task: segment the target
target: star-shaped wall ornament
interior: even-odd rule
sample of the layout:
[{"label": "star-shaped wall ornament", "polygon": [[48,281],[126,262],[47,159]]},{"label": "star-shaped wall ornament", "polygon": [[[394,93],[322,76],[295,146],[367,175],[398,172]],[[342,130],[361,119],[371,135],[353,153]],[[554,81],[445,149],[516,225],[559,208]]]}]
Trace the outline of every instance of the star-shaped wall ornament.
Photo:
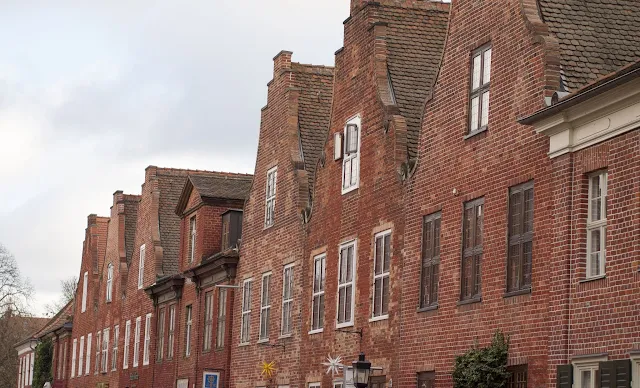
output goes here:
[{"label": "star-shaped wall ornament", "polygon": [[263,361],[261,365],[261,376],[264,377],[270,378],[274,375],[277,370],[275,367],[276,363],[275,361],[270,362],[268,363],[264,361]]},{"label": "star-shaped wall ornament", "polygon": [[335,357],[337,358],[332,358],[330,354],[329,354],[327,358],[327,362],[324,362],[323,365],[327,367],[327,371],[326,374],[332,373],[332,377],[333,377],[341,372],[340,371],[344,366],[341,362],[343,357],[339,356]]}]

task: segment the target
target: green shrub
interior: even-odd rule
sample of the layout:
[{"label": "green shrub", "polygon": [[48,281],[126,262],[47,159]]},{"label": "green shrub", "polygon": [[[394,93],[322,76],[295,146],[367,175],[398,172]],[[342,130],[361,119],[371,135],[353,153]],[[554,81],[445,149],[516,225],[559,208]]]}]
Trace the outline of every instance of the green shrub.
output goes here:
[{"label": "green shrub", "polygon": [[507,372],[507,366],[509,343],[509,339],[499,330],[495,333],[490,346],[483,348],[478,348],[477,345],[464,354],[456,357],[454,369],[452,373],[454,384],[454,388],[501,388],[505,387],[509,377],[509,372]]},{"label": "green shrub", "polygon": [[53,345],[51,339],[45,339],[38,344],[35,351],[35,358],[33,376],[33,382],[32,386],[35,388],[41,388],[47,381],[52,382],[52,375],[51,371],[52,367],[53,349]]}]

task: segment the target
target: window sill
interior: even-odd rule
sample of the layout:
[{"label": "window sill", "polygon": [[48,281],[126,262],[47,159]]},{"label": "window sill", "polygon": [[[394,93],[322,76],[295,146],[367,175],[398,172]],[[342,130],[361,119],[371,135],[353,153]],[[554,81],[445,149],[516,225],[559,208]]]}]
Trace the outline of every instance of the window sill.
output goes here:
[{"label": "window sill", "polygon": [[484,126],[484,127],[478,129],[465,135],[463,139],[466,140],[474,137],[483,133],[486,133],[488,129],[488,126]]},{"label": "window sill", "polygon": [[257,341],[257,344],[267,343],[269,342],[269,338],[263,338],[265,339],[261,339]]},{"label": "window sill", "polygon": [[342,190],[341,194],[344,195],[356,190],[359,189],[359,183],[355,185],[346,189],[344,187]]},{"label": "window sill", "polygon": [[240,347],[245,347],[250,345],[250,342],[244,342],[246,343],[241,343],[237,346]]},{"label": "window sill", "polygon": [[289,334],[280,335],[278,339],[284,339],[289,338],[293,336],[293,333],[287,333]]},{"label": "window sill", "polygon": [[322,328],[318,329],[315,329],[308,332],[309,335],[318,334],[323,332],[325,330]]},{"label": "window sill", "polygon": [[506,298],[522,295],[531,294],[532,292],[531,288],[527,288],[529,289],[524,289],[507,292],[505,293],[503,297]]},{"label": "window sill", "polygon": [[336,324],[336,329],[340,329],[349,327],[353,327],[354,325],[354,323],[352,322],[344,322],[346,323],[342,323]]},{"label": "window sill", "polygon": [[472,304],[476,303],[480,303],[482,301],[482,297],[481,296],[477,296],[479,297],[476,297],[468,299],[458,301],[457,304],[458,306]]},{"label": "window sill", "polygon": [[273,227],[274,225],[273,223],[269,225],[265,225],[264,224],[263,231],[265,231]]},{"label": "window sill", "polygon": [[418,313],[432,311],[436,310],[440,307],[439,306],[438,304],[428,306],[419,308],[417,310]]},{"label": "window sill", "polygon": [[370,324],[372,322],[376,322],[386,320],[388,320],[389,316],[388,314],[380,316],[370,318],[369,320]]},{"label": "window sill", "polygon": [[606,274],[605,274],[603,275],[602,275],[586,278],[582,280],[579,281],[580,284],[586,283],[594,281],[601,280],[606,278]]}]

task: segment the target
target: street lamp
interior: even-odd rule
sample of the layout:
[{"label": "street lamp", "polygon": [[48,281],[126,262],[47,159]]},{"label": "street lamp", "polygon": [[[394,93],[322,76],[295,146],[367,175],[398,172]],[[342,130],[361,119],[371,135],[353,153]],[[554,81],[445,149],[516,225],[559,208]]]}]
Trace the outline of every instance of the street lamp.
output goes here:
[{"label": "street lamp", "polygon": [[366,388],[368,387],[370,371],[371,371],[371,362],[365,360],[365,354],[360,352],[358,360],[352,363],[353,367],[353,384],[358,388]]}]

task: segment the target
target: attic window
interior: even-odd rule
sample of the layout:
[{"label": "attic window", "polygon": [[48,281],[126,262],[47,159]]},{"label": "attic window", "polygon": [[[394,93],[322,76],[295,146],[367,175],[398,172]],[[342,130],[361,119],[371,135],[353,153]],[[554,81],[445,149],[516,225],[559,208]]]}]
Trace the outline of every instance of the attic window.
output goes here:
[{"label": "attic window", "polygon": [[491,63],[492,49],[490,45],[486,45],[475,51],[472,56],[471,67],[471,78],[469,118],[469,136],[483,131],[488,127],[488,123],[491,70]]},{"label": "attic window", "polygon": [[360,153],[361,131],[361,120],[359,116],[357,116],[347,122],[344,129],[344,154],[342,174],[342,195],[358,188],[359,186],[359,171]]}]

